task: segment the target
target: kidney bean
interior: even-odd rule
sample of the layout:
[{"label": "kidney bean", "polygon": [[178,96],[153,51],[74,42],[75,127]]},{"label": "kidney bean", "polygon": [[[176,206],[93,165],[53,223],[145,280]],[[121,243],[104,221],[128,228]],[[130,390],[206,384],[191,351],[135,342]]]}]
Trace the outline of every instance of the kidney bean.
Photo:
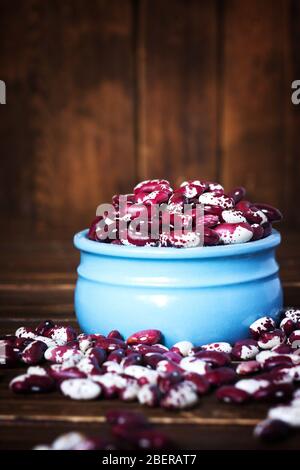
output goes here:
[{"label": "kidney bean", "polygon": [[259,349],[256,340],[247,339],[246,340],[242,340],[236,343],[233,348],[231,354],[232,358],[236,360],[247,360],[255,358],[255,356],[259,353]]},{"label": "kidney bean", "polygon": [[60,385],[60,389],[63,395],[75,400],[92,400],[97,398],[101,393],[101,388],[98,383],[86,378],[80,379],[72,379],[64,380]]},{"label": "kidney bean", "polygon": [[235,205],[235,209],[242,212],[242,213],[246,213],[250,207],[251,205],[251,203],[249,201],[245,200],[241,200]]},{"label": "kidney bean", "polygon": [[66,345],[64,346],[59,346],[51,347],[46,350],[44,355],[45,359],[51,362],[60,363],[62,363],[70,359],[71,359],[78,362],[83,358],[83,354],[80,350],[75,347],[70,347]]},{"label": "kidney bean", "polygon": [[280,328],[284,333],[287,337],[288,336],[297,328],[296,325],[291,319],[287,318],[283,318],[281,322],[280,323]]},{"label": "kidney bean", "polygon": [[246,223],[247,221],[246,217],[245,217],[241,211],[233,210],[235,209],[232,209],[228,210],[223,210],[221,217],[222,221],[222,222],[231,224],[236,223],[242,223],[240,222]]},{"label": "kidney bean", "polygon": [[154,407],[158,406],[162,395],[161,394],[160,389],[155,385],[146,384],[141,387],[138,392],[137,395],[138,400],[140,404],[145,405],[149,407]]},{"label": "kidney bean", "polygon": [[139,204],[150,205],[154,205],[158,204],[167,203],[171,194],[171,192],[169,188],[158,188],[149,193],[146,193],[141,191],[135,194],[135,201]]},{"label": "kidney bean", "polygon": [[122,341],[124,341],[124,339],[120,332],[117,330],[113,330],[108,333],[107,338],[113,338],[118,339]]},{"label": "kidney bean", "polygon": [[192,372],[186,372],[184,375],[184,380],[186,380],[193,383],[197,392],[198,395],[202,395],[207,394],[210,388],[210,384],[209,383],[204,376],[201,376],[196,373]]},{"label": "kidney bean", "polygon": [[185,181],[181,184],[179,189],[176,191],[182,192],[183,195],[188,199],[192,199],[196,197],[201,195],[207,188],[207,184],[198,180],[191,180],[189,181]]},{"label": "kidney bean", "polygon": [[208,381],[211,386],[215,386],[219,387],[219,386],[232,383],[236,380],[236,372],[232,369],[228,367],[219,367],[219,368],[208,371],[205,375],[205,379]]},{"label": "kidney bean", "polygon": [[288,339],[289,344],[291,345],[292,349],[296,349],[300,348],[300,329],[298,330],[294,330],[290,335]]},{"label": "kidney bean", "polygon": [[272,206],[268,205],[270,204],[255,203],[254,206],[264,213],[267,218],[269,222],[278,222],[282,220],[283,218],[283,216],[281,212],[277,209]]},{"label": "kidney bean", "polygon": [[161,407],[169,410],[184,409],[190,408],[196,405],[198,401],[198,397],[195,386],[192,382],[184,381],[179,383],[172,386],[164,397],[160,403]]},{"label": "kidney bean", "polygon": [[224,188],[221,184],[214,182],[205,182],[207,186],[207,190],[211,192],[216,192],[221,195],[222,194],[224,194]]},{"label": "kidney bean", "polygon": [[35,336],[34,340],[39,341],[45,343],[48,348],[52,347],[56,347],[57,345],[57,343],[53,340],[50,338],[43,336],[38,335],[36,336]]},{"label": "kidney bean", "polygon": [[230,357],[229,355],[222,352],[214,351],[200,351],[195,353],[195,357],[210,364],[213,367],[221,367],[230,364]]},{"label": "kidney bean", "polygon": [[174,363],[180,364],[178,363],[182,360],[182,355],[173,351],[169,351],[164,354],[164,358]]},{"label": "kidney bean", "polygon": [[112,361],[120,364],[122,360],[126,355],[126,354],[124,349],[116,349],[109,354],[107,359],[108,361]]},{"label": "kidney bean", "polygon": [[203,206],[204,214],[206,215],[210,214],[211,215],[215,215],[219,217],[220,218],[223,211],[223,208],[218,206],[216,206],[209,204],[204,204]]},{"label": "kidney bean", "polygon": [[276,346],[270,350],[273,352],[275,352],[279,354],[292,354],[293,352],[293,350],[290,345],[286,344],[281,344],[277,346]]},{"label": "kidney bean", "polygon": [[159,353],[155,353],[149,352],[150,353],[146,353],[143,357],[143,361],[145,365],[150,367],[153,369],[155,369],[157,365],[160,361],[164,360],[164,355]]},{"label": "kidney bean", "polygon": [[229,343],[225,342],[216,342],[214,343],[210,343],[202,345],[201,348],[206,351],[212,351],[221,352],[226,354],[230,354],[232,350],[232,346]]},{"label": "kidney bean", "polygon": [[104,218],[101,216],[97,216],[97,217],[93,219],[90,225],[87,236],[89,240],[98,241],[97,232],[97,227],[98,223]]},{"label": "kidney bean", "polygon": [[269,222],[265,214],[257,208],[253,206],[250,207],[252,208],[248,208],[248,210],[244,212],[244,214],[247,220],[250,224],[257,224],[262,225]]},{"label": "kidney bean", "polygon": [[35,339],[36,335],[33,329],[33,328],[26,327],[22,326],[17,329],[15,333],[15,336],[19,338],[28,338]]},{"label": "kidney bean", "polygon": [[293,365],[293,363],[292,358],[286,355],[277,355],[272,357],[270,357],[264,361],[263,368],[266,370],[270,370],[277,367],[288,367]]},{"label": "kidney bean", "polygon": [[[102,372],[99,364],[96,358],[94,357],[83,357],[78,361],[74,361],[76,362],[71,365],[77,367],[79,370],[85,374],[90,376],[95,374],[96,375]],[[67,365],[67,369],[69,367],[68,363]],[[65,365],[66,363],[62,364],[66,367]]]},{"label": "kidney bean", "polygon": [[91,335],[81,334],[80,333],[77,338],[79,346],[79,349],[84,353],[93,346],[95,342],[94,337],[93,339]]},{"label": "kidney bean", "polygon": [[170,183],[168,180],[162,179],[155,179],[151,180],[146,180],[139,183],[134,187],[134,192],[135,196],[138,192],[150,193],[154,191],[158,188],[166,188],[170,190],[171,190]]},{"label": "kidney bean", "polygon": [[120,204],[120,198],[122,197],[124,201],[126,200],[129,202],[133,203],[134,201],[134,194],[125,194],[119,195],[121,194],[117,194],[112,197],[112,203],[115,208],[118,209]]},{"label": "kidney bean", "polygon": [[[164,232],[160,235],[159,240],[161,247],[187,248],[191,248],[196,247],[201,245],[201,238],[199,234],[195,232],[190,232],[184,233],[172,231],[170,232]],[[210,229],[205,229],[208,230]]]},{"label": "kidney bean", "polygon": [[272,383],[267,387],[262,388],[257,390],[253,395],[253,399],[259,401],[266,401],[271,402],[275,401],[286,402],[292,398],[294,388],[292,384],[288,383],[280,384],[276,384]]},{"label": "kidney bean", "polygon": [[199,196],[199,203],[205,205],[211,205],[220,207],[224,210],[229,209],[233,209],[234,207],[234,201],[232,198],[225,195],[224,194],[220,195],[218,193],[210,192],[206,192]]},{"label": "kidney bean", "polygon": [[220,235],[214,230],[210,228],[206,227],[204,227],[204,245],[207,246],[214,246],[218,244],[220,240]]},{"label": "kidney bean", "polygon": [[0,341],[4,341],[3,340],[7,342],[7,344],[9,344],[13,346],[15,345],[15,343],[18,339],[15,335],[7,334],[3,334],[5,335],[0,335]]},{"label": "kidney bean", "polygon": [[[137,399],[140,388],[138,384],[137,380],[131,377],[126,377],[126,387],[120,390],[119,393],[119,398],[124,401],[133,401]],[[125,377],[124,374],[123,377]]]},{"label": "kidney bean", "polygon": [[156,371],[161,375],[167,374],[173,372],[182,372],[182,368],[181,368],[179,363],[174,362],[170,360],[166,360],[164,359],[158,363],[156,367]]},{"label": "kidney bean", "polygon": [[[21,356],[21,352],[29,345],[33,342],[37,340],[33,339],[25,338],[16,338],[15,342],[14,343],[14,347],[20,354]],[[43,344],[45,344],[44,342]]]},{"label": "kidney bean", "polygon": [[171,349],[169,350],[180,354],[184,357],[188,356],[194,346],[190,341],[180,341],[173,345]]},{"label": "kidney bean", "polygon": [[124,373],[129,376],[132,377],[136,378],[137,380],[142,379],[144,379],[145,383],[154,384],[156,384],[158,379],[158,372],[154,370],[141,366],[134,365],[124,368]]},{"label": "kidney bean", "polygon": [[46,344],[40,341],[32,341],[31,343],[24,348],[21,354],[21,359],[23,363],[34,365],[34,364],[38,364],[44,360],[44,354],[47,349],[47,348]]},{"label": "kidney bean", "polygon": [[276,385],[277,384],[288,384],[292,383],[297,377],[298,373],[293,366],[288,368],[275,368],[264,374],[260,374],[260,379],[267,380],[271,383]]},{"label": "kidney bean", "polygon": [[253,374],[261,369],[261,365],[258,361],[254,360],[250,360],[252,361],[246,361],[239,364],[238,365],[236,369],[237,374],[245,376]]},{"label": "kidney bean", "polygon": [[114,360],[111,358],[111,354],[115,353],[117,351],[123,351],[121,352],[125,351],[121,349],[118,349],[114,351],[107,356],[107,354],[105,350],[97,346],[95,346],[86,350],[85,355],[87,357],[93,359],[98,366],[101,366],[107,359],[110,360]]},{"label": "kidney bean", "polygon": [[204,361],[195,357],[189,356],[184,358],[183,358],[180,363],[180,367],[186,371],[190,372],[194,372],[200,375],[204,375],[210,370],[210,366],[207,361]]},{"label": "kidney bean", "polygon": [[247,223],[240,222],[240,223],[229,224],[227,223],[220,224],[214,228],[214,231],[217,232],[220,237],[220,242],[226,245],[228,244],[245,243],[251,240],[253,236],[253,232],[251,226]]},{"label": "kidney bean", "polygon": [[258,346],[262,349],[271,349],[279,345],[284,342],[285,338],[285,336],[281,329],[276,329],[272,331],[266,331],[262,332],[258,340]]},{"label": "kidney bean", "polygon": [[46,332],[50,330],[52,328],[56,326],[55,323],[50,320],[46,320],[42,322],[35,328],[35,333],[38,335],[44,336]]},{"label": "kidney bean", "polygon": [[109,399],[116,398],[122,390],[126,389],[128,381],[127,377],[118,374],[113,372],[108,372],[102,375],[94,375],[90,377],[96,383],[100,384],[104,398]]},{"label": "kidney bean", "polygon": [[115,350],[118,349],[126,349],[126,343],[123,341],[116,338],[110,338],[100,337],[102,338],[97,338],[95,342],[95,346],[105,350],[106,352],[110,352]]},{"label": "kidney bean", "polygon": [[243,379],[237,382],[235,385],[237,388],[245,391],[251,395],[253,395],[260,389],[268,387],[270,384],[269,380],[265,380],[256,378],[250,378],[246,379]]},{"label": "kidney bean", "polygon": [[47,376],[52,375],[48,373],[48,368],[47,371],[45,367],[37,366],[29,366],[27,370],[27,375],[36,375]]},{"label": "kidney bean", "polygon": [[152,353],[165,354],[168,350],[169,349],[159,344],[156,344],[151,346],[144,344],[132,344],[134,345],[130,345],[130,350],[129,348],[128,353],[135,352],[137,352],[143,355],[145,355],[149,353]]},{"label": "kidney bean", "polygon": [[54,364],[49,367],[49,373],[52,378],[59,383],[60,383],[65,380],[71,379],[86,378],[86,374],[78,369],[77,367],[64,368],[61,364]]},{"label": "kidney bean", "polygon": [[159,376],[158,379],[158,384],[159,390],[163,393],[167,393],[171,387],[175,384],[180,382],[183,380],[183,376],[181,372],[182,371],[178,371],[174,370],[176,371],[169,372]]},{"label": "kidney bean", "polygon": [[270,223],[266,223],[262,224],[262,226],[264,230],[263,238],[265,238],[271,235],[272,231],[272,224]]},{"label": "kidney bean", "polygon": [[52,444],[52,450],[66,451],[67,450],[101,450],[105,449],[106,445],[107,445],[106,441],[97,437],[95,438],[89,438],[82,434],[74,432],[69,432],[71,433],[64,434],[56,439]]},{"label": "kidney bean", "polygon": [[[123,368],[125,368],[132,365],[143,365],[144,362],[143,357],[141,354],[132,352],[132,353],[122,359],[121,364]],[[160,354],[159,356],[163,358],[162,354],[161,356]]]},{"label": "kidney bean", "polygon": [[19,357],[18,350],[12,345],[10,340],[9,340],[4,339],[0,340],[0,367],[2,366],[9,367],[13,367],[17,365],[19,361]]},{"label": "kidney bean", "polygon": [[45,332],[45,336],[50,338],[55,341],[57,345],[62,346],[76,339],[77,335],[75,331],[72,327],[68,326],[67,327],[59,326],[54,326]]},{"label": "kidney bean", "polygon": [[256,355],[256,356],[255,360],[260,363],[263,367],[264,362],[270,357],[276,356],[277,354],[277,353],[270,350],[264,350],[260,352]]},{"label": "kidney bean", "polygon": [[300,311],[299,309],[289,308],[291,309],[287,309],[284,314],[286,318],[287,318],[291,320],[295,323],[296,323],[300,322]]},{"label": "kidney bean", "polygon": [[274,320],[270,317],[265,316],[260,318],[251,324],[249,328],[250,333],[253,338],[257,340],[263,332],[267,331],[271,331],[275,329],[275,324]]},{"label": "kidney bean", "polygon": [[276,442],[281,440],[285,438],[289,435],[291,429],[289,425],[283,421],[276,419],[267,419],[257,424],[254,430],[254,437],[266,442]]},{"label": "kidney bean", "polygon": [[11,390],[15,393],[25,394],[30,393],[44,393],[49,392],[54,390],[55,386],[55,381],[49,376],[23,374],[16,377],[10,382],[9,386]]},{"label": "kidney bean", "polygon": [[286,405],[282,405],[284,406],[278,406],[274,408],[271,408],[268,413],[268,418],[272,419],[276,419],[284,422],[292,427],[300,427],[300,407],[296,406],[297,407]]},{"label": "kidney bean", "polygon": [[243,187],[236,187],[227,193],[227,195],[233,199],[236,204],[244,198],[246,194],[246,189]]},{"label": "kidney bean", "polygon": [[250,400],[250,396],[248,392],[244,390],[238,388],[232,385],[224,385],[217,390],[216,395],[217,399],[222,402],[227,403],[242,404],[247,402]]},{"label": "kidney bean", "polygon": [[112,360],[108,360],[102,364],[102,366],[101,370],[105,372],[112,372],[120,374],[123,372],[123,366],[119,363],[116,361]]},{"label": "kidney bean", "polygon": [[253,234],[252,241],[258,240],[264,237],[265,232],[263,227],[260,225],[256,223],[252,224],[251,223],[251,227]]},{"label": "kidney bean", "polygon": [[162,336],[160,330],[150,329],[148,330],[142,330],[135,333],[130,336],[127,340],[127,344],[131,345],[136,344],[141,344],[152,345],[158,343],[161,339]]},{"label": "kidney bean", "polygon": [[188,203],[187,199],[181,191],[176,191],[173,192],[173,193],[170,197],[166,208],[169,212],[174,213],[182,213],[183,211],[184,205]]}]

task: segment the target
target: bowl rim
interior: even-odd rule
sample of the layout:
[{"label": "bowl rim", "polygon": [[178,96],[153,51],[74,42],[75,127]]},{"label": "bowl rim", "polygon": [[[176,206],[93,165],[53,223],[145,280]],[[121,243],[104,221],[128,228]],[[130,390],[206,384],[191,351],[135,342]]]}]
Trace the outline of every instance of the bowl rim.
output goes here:
[{"label": "bowl rim", "polygon": [[87,238],[88,229],[85,229],[75,234],[73,241],[76,248],[82,252],[105,256],[125,258],[160,259],[186,259],[222,257],[254,254],[269,249],[271,249],[279,245],[281,241],[281,235],[277,230],[273,229],[271,235],[263,239],[251,242],[238,244],[216,246],[187,248],[180,249],[172,247],[142,247],[122,245],[115,245],[96,242]]}]

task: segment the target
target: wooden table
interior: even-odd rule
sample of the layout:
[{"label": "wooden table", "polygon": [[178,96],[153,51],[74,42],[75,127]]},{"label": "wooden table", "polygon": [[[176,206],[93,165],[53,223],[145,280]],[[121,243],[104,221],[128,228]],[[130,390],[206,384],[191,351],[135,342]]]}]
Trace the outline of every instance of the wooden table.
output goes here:
[{"label": "wooden table", "polygon": [[[159,409],[146,409],[136,404],[127,404],[117,401],[77,402],[68,400],[57,393],[42,395],[16,396],[8,390],[8,381],[18,373],[20,369],[8,370],[1,369],[0,374],[0,449],[29,449],[39,443],[47,443],[60,433],[71,430],[81,430],[91,434],[107,433],[104,415],[107,410],[115,407],[141,410],[155,423],[172,437],[182,449],[261,449],[265,447],[252,438],[253,426],[266,416],[267,406],[263,404],[253,404],[241,407],[217,403],[213,395],[202,398],[198,407],[194,410],[177,413],[166,412]],[[70,241],[62,242],[38,240],[32,242],[16,241],[1,241],[0,294],[0,334],[12,332],[20,325],[33,325],[46,318],[76,325],[73,309],[73,291],[76,277],[75,270],[78,260],[78,256]],[[285,305],[300,306],[300,256],[299,233],[285,232],[282,246],[279,251],[279,258],[285,294]],[[300,448],[300,432],[276,447],[280,448]]]}]

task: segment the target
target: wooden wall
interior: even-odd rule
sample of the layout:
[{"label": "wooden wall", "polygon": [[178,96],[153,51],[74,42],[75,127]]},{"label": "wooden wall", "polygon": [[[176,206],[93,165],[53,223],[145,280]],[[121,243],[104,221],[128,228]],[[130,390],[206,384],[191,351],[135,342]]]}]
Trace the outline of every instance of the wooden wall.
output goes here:
[{"label": "wooden wall", "polygon": [[136,180],[154,177],[168,177],[175,183],[185,178],[206,178],[220,180],[228,188],[238,184],[246,185],[254,199],[276,204],[284,211],[288,224],[300,223],[299,211],[295,211],[295,202],[299,201],[300,153],[298,139],[300,128],[300,108],[291,104],[291,81],[300,78],[300,0],[0,0],[0,78],[7,84],[7,105],[0,105],[0,212],[4,220],[29,220],[34,229],[43,232],[67,226],[71,230],[85,226],[93,216],[98,203],[108,200],[114,192],[128,192]]}]

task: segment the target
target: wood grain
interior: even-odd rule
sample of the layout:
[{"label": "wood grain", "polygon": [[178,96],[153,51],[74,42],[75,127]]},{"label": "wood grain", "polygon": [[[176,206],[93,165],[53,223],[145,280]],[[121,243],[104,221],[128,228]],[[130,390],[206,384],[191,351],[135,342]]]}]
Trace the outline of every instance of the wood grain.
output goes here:
[{"label": "wood grain", "polygon": [[[69,224],[74,227],[86,226],[94,216],[98,203],[109,200],[113,191],[127,191],[134,182],[133,87],[132,10],[131,0],[94,0],[87,6],[84,0],[62,2],[57,0],[37,0],[17,1],[1,1],[2,39],[1,46],[4,57],[3,67],[8,91],[8,103],[6,107],[1,106],[2,116],[10,120],[3,124],[1,141],[4,145],[6,163],[3,180],[9,177],[9,182],[1,186],[5,192],[6,207],[11,211],[33,217],[37,223],[36,228],[46,232],[48,226],[62,227]],[[14,176],[14,167],[18,173]]]},{"label": "wood grain", "polygon": [[294,209],[299,199],[298,192],[299,192],[300,166],[299,135],[300,123],[300,105],[294,105],[291,101],[291,83],[295,80],[299,80],[300,74],[300,58],[299,54],[300,34],[300,3],[296,0],[291,0],[285,4],[285,14],[286,26],[285,31],[286,35],[285,50],[285,83],[286,97],[285,102],[286,106],[285,111],[285,116],[287,163],[286,184],[287,200],[286,215],[289,219],[294,227],[299,227],[300,221],[300,216],[299,211]]},{"label": "wood grain", "polygon": [[142,0],[140,3],[139,18],[137,70],[138,84],[138,161],[140,178],[161,177],[169,177],[175,184],[186,178],[202,177],[214,179],[216,175],[216,103],[217,89],[216,78],[217,39],[216,2],[209,0],[205,2],[175,0],[171,2],[162,2],[158,0]]},{"label": "wood grain", "polygon": [[284,0],[273,0],[241,2],[237,0],[227,0],[224,4],[224,55],[223,88],[222,151],[221,174],[226,187],[232,187],[243,184],[248,190],[250,196],[258,201],[266,201],[284,209],[284,205],[285,145],[284,110],[285,106],[284,96],[288,93],[284,89],[284,49],[285,45]]}]

